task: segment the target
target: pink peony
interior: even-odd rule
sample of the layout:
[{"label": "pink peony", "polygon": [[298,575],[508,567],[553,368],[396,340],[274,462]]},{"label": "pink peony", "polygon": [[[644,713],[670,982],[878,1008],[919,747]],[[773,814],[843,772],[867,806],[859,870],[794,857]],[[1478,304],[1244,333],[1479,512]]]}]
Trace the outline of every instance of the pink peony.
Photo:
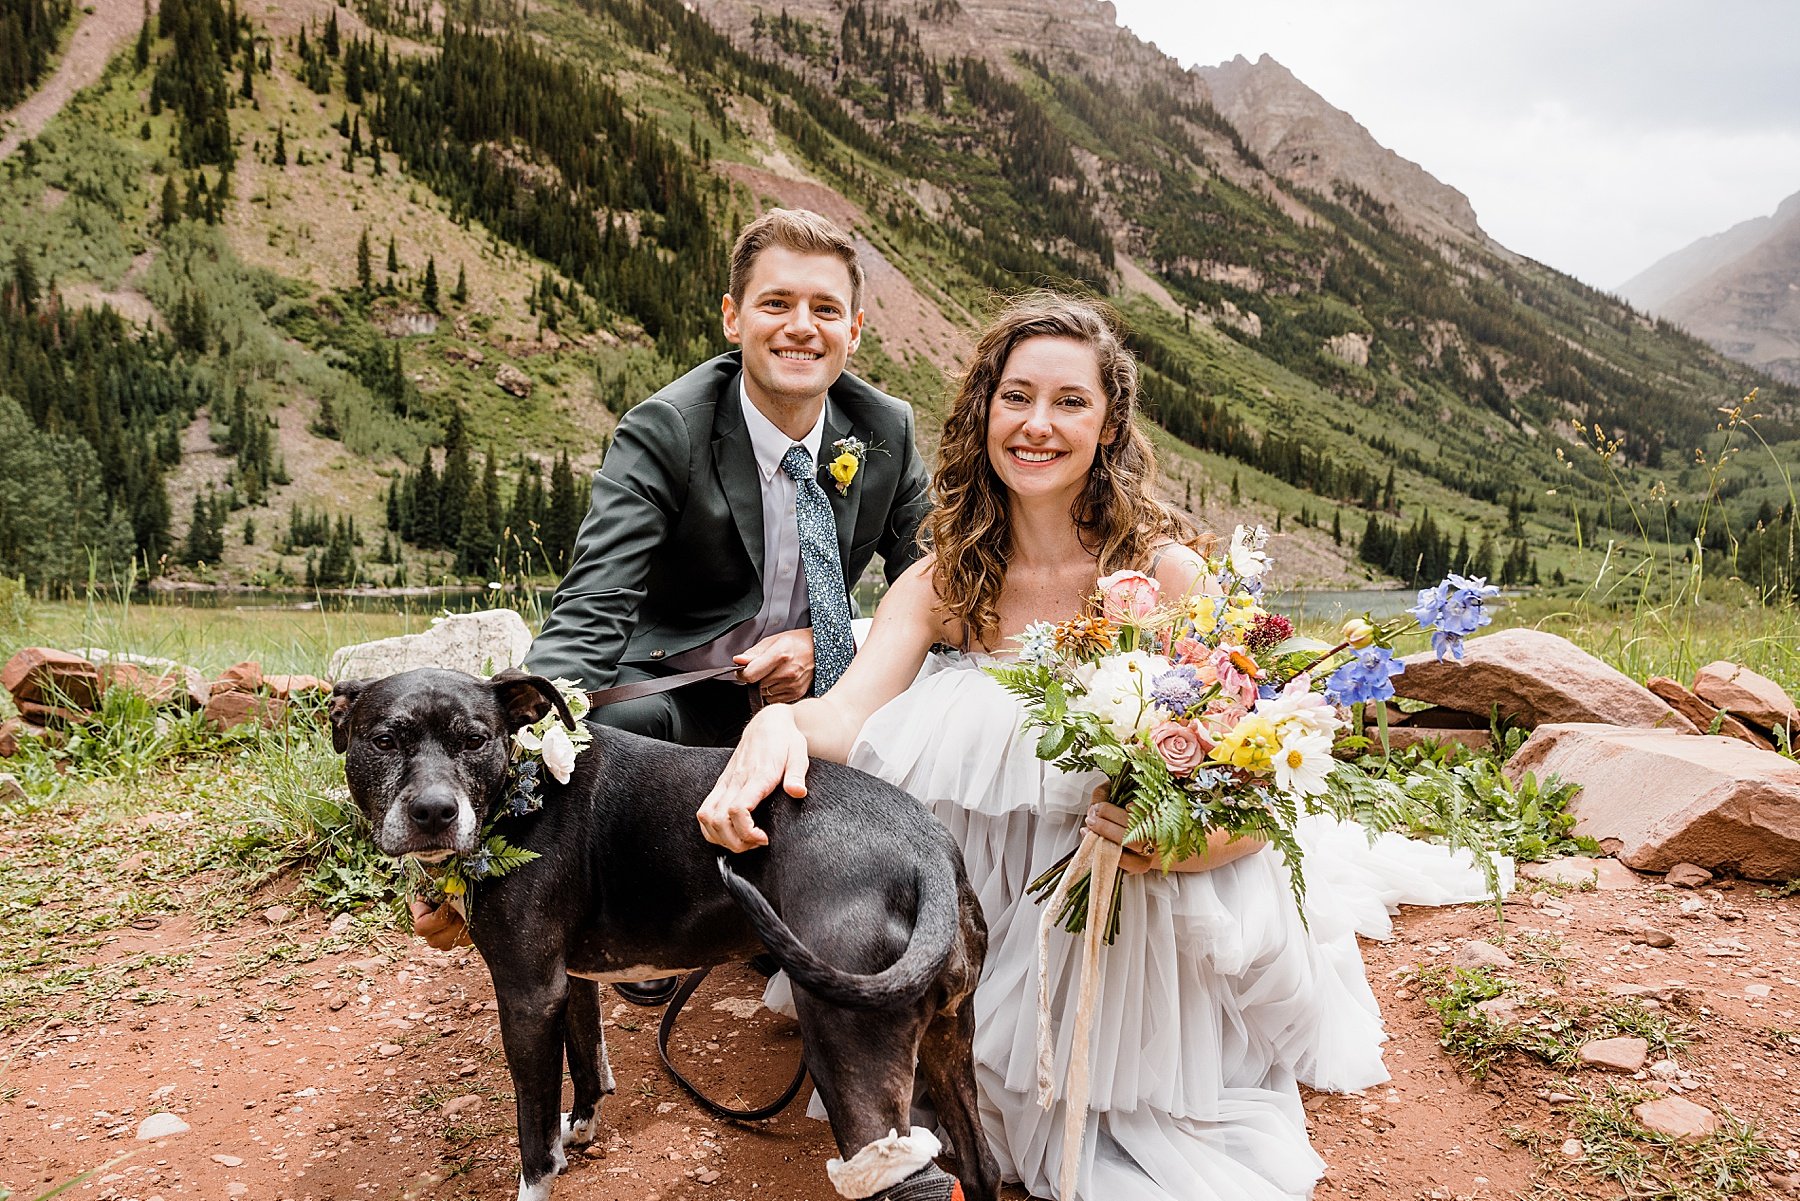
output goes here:
[{"label": "pink peony", "polygon": [[1097,585],[1101,598],[1103,615],[1113,622],[1139,622],[1153,613],[1158,603],[1160,587],[1156,581],[1137,571],[1120,571],[1101,579]]},{"label": "pink peony", "polygon": [[1171,720],[1158,723],[1150,732],[1149,739],[1172,773],[1177,776],[1185,776],[1202,763],[1214,744],[1197,721],[1180,721]]}]

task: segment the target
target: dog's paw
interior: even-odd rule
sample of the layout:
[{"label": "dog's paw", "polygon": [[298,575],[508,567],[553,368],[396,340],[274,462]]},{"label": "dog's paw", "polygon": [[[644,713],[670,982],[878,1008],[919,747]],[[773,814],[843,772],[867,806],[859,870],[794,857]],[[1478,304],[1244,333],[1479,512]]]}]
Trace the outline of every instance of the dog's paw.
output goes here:
[{"label": "dog's paw", "polygon": [[555,1172],[543,1177],[534,1184],[527,1184],[522,1175],[519,1182],[518,1201],[549,1201]]},{"label": "dog's paw", "polygon": [[561,1117],[561,1147],[587,1146],[593,1140],[597,1127],[597,1114],[580,1121],[573,1121],[572,1114],[564,1112]]}]

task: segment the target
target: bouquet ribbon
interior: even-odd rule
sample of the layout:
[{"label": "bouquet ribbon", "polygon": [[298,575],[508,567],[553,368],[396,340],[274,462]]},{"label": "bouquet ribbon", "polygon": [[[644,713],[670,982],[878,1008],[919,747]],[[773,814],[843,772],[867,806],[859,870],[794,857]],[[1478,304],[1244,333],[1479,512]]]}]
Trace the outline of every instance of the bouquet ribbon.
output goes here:
[{"label": "bouquet ribbon", "polygon": [[1054,1105],[1054,1034],[1051,1021],[1048,963],[1050,934],[1072,886],[1085,875],[1091,875],[1089,919],[1080,935],[1082,941],[1078,999],[1073,1021],[1071,1052],[1064,1082],[1065,1119],[1058,1196],[1073,1198],[1082,1155],[1091,1084],[1091,1038],[1098,983],[1098,962],[1108,929],[1122,848],[1088,830],[1043,909],[1038,932],[1037,1077],[1039,1105],[1048,1110]]}]

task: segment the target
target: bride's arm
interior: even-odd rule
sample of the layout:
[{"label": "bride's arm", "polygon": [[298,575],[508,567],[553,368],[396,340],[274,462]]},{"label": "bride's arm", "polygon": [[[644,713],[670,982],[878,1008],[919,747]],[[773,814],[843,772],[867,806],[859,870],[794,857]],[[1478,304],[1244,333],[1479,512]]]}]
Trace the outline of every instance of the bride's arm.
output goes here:
[{"label": "bride's arm", "polygon": [[931,581],[931,559],[927,557],[909,568],[884,596],[864,643],[839,681],[822,697],[764,707],[749,723],[731,759],[696,815],[706,840],[736,852],[767,844],[767,835],[754,824],[753,809],[779,785],[792,797],[806,796],[805,778],[809,758],[844,762],[867,718],[912,683],[930,646],[940,638],[942,626]]}]

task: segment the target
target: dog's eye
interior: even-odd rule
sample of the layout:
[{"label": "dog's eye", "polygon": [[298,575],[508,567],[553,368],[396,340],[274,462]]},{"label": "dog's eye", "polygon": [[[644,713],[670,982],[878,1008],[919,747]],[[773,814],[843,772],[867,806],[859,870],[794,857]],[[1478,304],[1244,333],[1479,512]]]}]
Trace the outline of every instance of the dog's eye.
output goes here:
[{"label": "dog's eye", "polygon": [[377,735],[371,739],[371,743],[376,749],[386,752],[391,752],[397,748],[397,741],[392,734],[383,733]]},{"label": "dog's eye", "polygon": [[470,751],[478,750],[484,747],[489,740],[488,735],[480,732],[467,734],[464,739],[464,749]]}]

